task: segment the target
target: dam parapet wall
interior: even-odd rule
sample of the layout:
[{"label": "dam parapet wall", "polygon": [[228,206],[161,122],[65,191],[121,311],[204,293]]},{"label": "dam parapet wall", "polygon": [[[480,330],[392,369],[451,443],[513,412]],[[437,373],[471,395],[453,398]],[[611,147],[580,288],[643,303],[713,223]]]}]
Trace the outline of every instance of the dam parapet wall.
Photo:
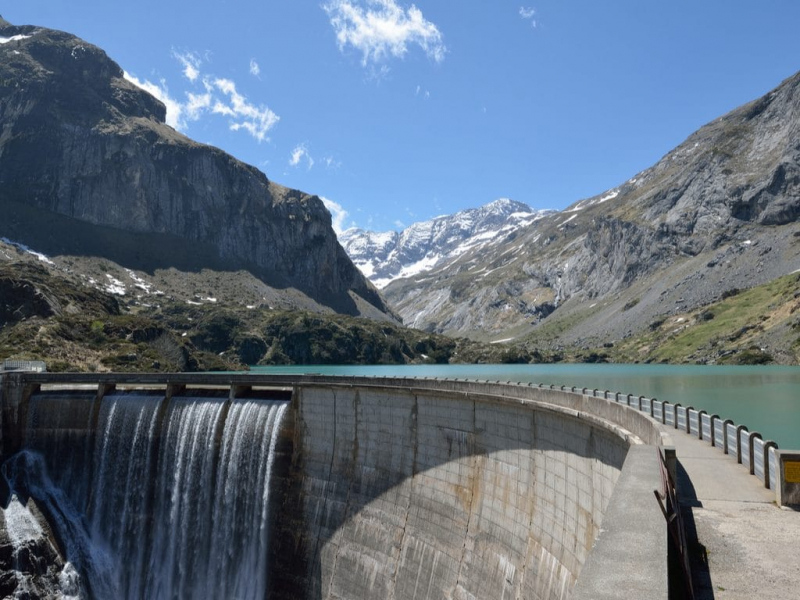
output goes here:
[{"label": "dam parapet wall", "polygon": [[[604,524],[603,517],[628,456],[634,464],[645,454],[628,454],[631,446],[645,447],[655,467],[646,507],[656,525],[649,546],[661,556],[661,586],[666,590],[666,530],[651,488],[659,483],[656,452],[619,427],[564,407],[496,396],[418,388],[318,384],[298,386],[294,399],[295,421],[296,477],[301,480],[303,509],[281,524],[289,532],[304,531],[305,549],[298,552],[321,570],[308,579],[304,597],[325,598],[383,597],[478,598],[494,597],[568,598]],[[653,580],[638,592],[653,591]]]},{"label": "dam parapet wall", "polygon": [[279,442],[271,492],[270,598],[458,598],[668,598],[667,528],[652,490],[662,487],[659,452],[669,441],[660,430],[658,420],[613,399],[596,398],[586,390],[558,389],[533,385],[430,379],[228,375],[7,374],[3,378],[3,454],[17,449],[28,399],[39,391],[82,389],[100,397],[112,389],[155,389],[167,397],[214,389],[231,397],[292,392]]}]

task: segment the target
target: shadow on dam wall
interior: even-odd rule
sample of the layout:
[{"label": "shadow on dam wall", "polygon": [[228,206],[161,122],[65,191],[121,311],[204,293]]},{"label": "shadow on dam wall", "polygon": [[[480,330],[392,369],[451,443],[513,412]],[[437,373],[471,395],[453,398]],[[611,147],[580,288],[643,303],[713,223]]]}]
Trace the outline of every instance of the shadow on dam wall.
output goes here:
[{"label": "shadow on dam wall", "polygon": [[[173,397],[188,402],[205,394],[231,408],[249,399],[292,396],[275,439],[270,484],[262,491],[251,483],[236,484],[247,493],[269,492],[269,558],[265,598],[274,599],[517,599],[666,597],[666,527],[651,493],[659,481],[657,457],[658,430],[648,417],[617,403],[570,392],[513,385],[468,382],[389,379],[302,377],[111,375],[37,375],[3,376],[3,458],[21,446],[12,438],[24,429],[31,392],[39,405],[49,396],[67,394],[88,407],[108,393],[114,397],[150,386],[152,398],[167,410]],[[71,448],[85,436],[99,436],[98,422],[67,409],[60,439]],[[75,453],[55,451],[51,457],[72,460],[65,471],[79,472],[87,460]],[[69,489],[78,480],[61,483],[69,495],[85,496],[85,491]],[[60,392],[37,391],[40,386],[56,385]],[[98,386],[96,395],[85,384]]]},{"label": "shadow on dam wall", "polygon": [[597,536],[629,448],[629,441],[600,424],[553,406],[515,403],[492,397],[400,388],[302,386],[296,389],[278,449],[283,456],[273,474],[273,512],[270,585],[272,599],[394,598],[398,600],[429,598],[476,599],[497,598],[568,599]]}]

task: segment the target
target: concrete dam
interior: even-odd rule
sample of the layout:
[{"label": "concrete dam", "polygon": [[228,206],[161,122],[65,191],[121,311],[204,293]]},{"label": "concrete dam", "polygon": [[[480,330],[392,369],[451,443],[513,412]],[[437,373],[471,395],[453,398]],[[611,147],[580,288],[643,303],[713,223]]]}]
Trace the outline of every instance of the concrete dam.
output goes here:
[{"label": "concrete dam", "polygon": [[20,373],[3,375],[0,558],[0,593],[13,597],[333,599],[534,599],[668,597],[668,531],[653,491],[661,488],[665,445],[655,420],[618,402],[592,397],[586,391],[473,381],[305,376],[202,375],[62,375]]}]

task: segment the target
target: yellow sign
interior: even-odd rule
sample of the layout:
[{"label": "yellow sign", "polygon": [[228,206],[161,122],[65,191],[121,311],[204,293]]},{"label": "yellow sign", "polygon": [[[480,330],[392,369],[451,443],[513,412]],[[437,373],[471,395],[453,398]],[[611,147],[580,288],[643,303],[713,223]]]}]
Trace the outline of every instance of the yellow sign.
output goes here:
[{"label": "yellow sign", "polygon": [[787,483],[800,483],[800,462],[784,462],[784,478]]}]

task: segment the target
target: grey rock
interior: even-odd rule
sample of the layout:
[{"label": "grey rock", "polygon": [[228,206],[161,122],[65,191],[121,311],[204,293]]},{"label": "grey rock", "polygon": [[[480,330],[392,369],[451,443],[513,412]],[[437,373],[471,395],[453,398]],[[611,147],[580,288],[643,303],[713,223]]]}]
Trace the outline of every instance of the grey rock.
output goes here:
[{"label": "grey rock", "polygon": [[[277,185],[260,172],[218,149],[192,141],[165,124],[164,104],[123,78],[123,70],[100,49],[67,33],[28,26],[17,27],[1,22],[0,36],[30,36],[0,47],[0,211],[22,217],[23,211],[37,211],[40,219],[56,214],[107,229],[151,235],[148,243],[165,246],[160,260],[169,263],[169,243],[176,238],[189,247],[188,254],[197,257],[193,270],[209,267],[225,270],[246,269],[276,289],[294,288],[323,305],[344,313],[359,314],[364,303],[385,314],[390,312],[373,286],[355,268],[337,241],[329,214],[318,197]],[[79,253],[80,243],[65,229],[51,245],[64,253]],[[133,264],[137,249],[115,248],[119,264]],[[144,271],[169,264],[137,264]]]},{"label": "grey rock", "polygon": [[[568,316],[566,327],[557,336],[570,344],[580,337],[592,343],[643,330],[678,304],[685,311],[713,302],[731,287],[746,289],[800,269],[800,245],[796,244],[797,222],[800,212],[800,74],[794,75],[764,97],[735,110],[701,128],[659,162],[615,188],[513,230],[514,235],[475,248],[413,276],[392,281],[382,290],[407,324],[427,330],[494,339],[518,338],[546,324],[552,317],[530,319],[547,303],[555,307],[553,315]],[[634,302],[630,311],[621,309]]]},{"label": "grey rock", "polygon": [[408,277],[436,266],[450,263],[469,250],[475,250],[515,238],[516,230],[541,218],[554,211],[546,210],[535,210],[526,204],[508,199],[498,199],[483,206],[415,223],[401,231],[374,232],[356,228],[349,229],[340,235],[340,241],[353,262],[380,288],[399,278]]}]

